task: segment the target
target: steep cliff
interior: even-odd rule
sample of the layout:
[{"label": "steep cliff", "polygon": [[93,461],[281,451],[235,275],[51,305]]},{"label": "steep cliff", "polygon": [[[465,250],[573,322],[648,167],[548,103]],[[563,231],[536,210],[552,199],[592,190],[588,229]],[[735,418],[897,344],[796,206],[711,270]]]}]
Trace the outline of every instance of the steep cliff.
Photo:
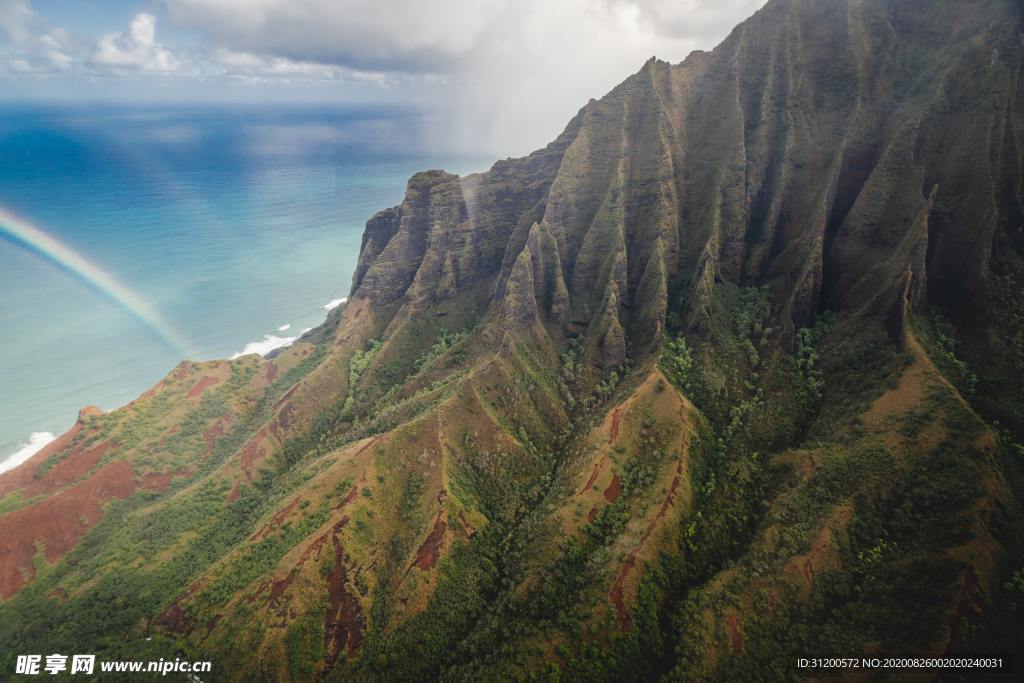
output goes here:
[{"label": "steep cliff", "polygon": [[106,415],[84,412],[73,429],[0,482],[0,667],[24,651],[103,651],[133,659],[185,651],[220,663],[214,679],[473,680],[529,676],[590,680],[791,677],[793,655],[814,653],[1007,651],[1020,646],[1024,535],[1021,456],[1024,440],[1024,12],[1012,0],[773,0],[714,49],[673,65],[653,59],[605,97],[588,103],[549,147],[465,178],[435,170],[414,175],[402,203],[368,221],[348,304],[275,358],[182,364],[136,402]]}]

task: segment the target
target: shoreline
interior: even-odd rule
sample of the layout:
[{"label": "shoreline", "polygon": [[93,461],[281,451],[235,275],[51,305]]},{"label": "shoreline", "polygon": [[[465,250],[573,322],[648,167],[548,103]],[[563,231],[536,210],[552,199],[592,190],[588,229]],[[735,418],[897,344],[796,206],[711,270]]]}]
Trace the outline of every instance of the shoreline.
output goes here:
[{"label": "shoreline", "polygon": [[[0,476],[16,469],[29,460],[34,455],[60,436],[66,429],[56,433],[47,430],[41,431],[31,431],[28,436],[16,441],[16,450],[6,455],[0,456]],[[232,360],[255,353],[265,358],[271,357],[292,344],[316,326],[303,329],[294,336],[280,337],[272,333],[264,334],[262,339],[246,343],[242,350],[230,355],[226,360]],[[339,306],[348,302],[348,296],[331,299],[320,307],[325,313],[325,321],[328,314]],[[286,331],[292,327],[290,322],[275,328],[278,332]],[[103,412],[115,411],[131,402],[131,400]],[[312,311],[295,316],[300,319],[312,315]]]}]

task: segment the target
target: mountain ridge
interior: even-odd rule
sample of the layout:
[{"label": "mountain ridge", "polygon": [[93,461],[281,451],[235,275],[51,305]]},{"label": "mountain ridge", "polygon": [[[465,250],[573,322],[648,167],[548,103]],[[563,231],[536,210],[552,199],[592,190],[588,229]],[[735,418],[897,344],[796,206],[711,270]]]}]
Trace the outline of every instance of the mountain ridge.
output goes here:
[{"label": "mountain ridge", "polygon": [[622,679],[790,678],[793,652],[965,652],[1020,647],[1011,586],[1021,570],[1022,519],[1020,504],[1024,350],[1022,20],[1018,6],[1006,0],[933,3],[771,1],[714,49],[673,65],[653,59],[600,100],[591,100],[547,148],[466,177],[430,170],[412,176],[403,201],[368,220],[348,302],[276,357],[182,364],[136,402],[104,416],[84,412],[69,433],[0,480],[0,536],[6,539],[0,618],[1,665],[34,644],[164,656],[177,649],[237,663],[216,677],[284,680],[541,678]]}]

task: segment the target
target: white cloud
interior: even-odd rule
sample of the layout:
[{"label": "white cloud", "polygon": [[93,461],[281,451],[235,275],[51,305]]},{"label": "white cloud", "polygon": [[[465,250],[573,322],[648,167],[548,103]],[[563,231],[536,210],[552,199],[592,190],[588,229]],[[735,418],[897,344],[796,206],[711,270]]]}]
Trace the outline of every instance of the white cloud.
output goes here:
[{"label": "white cloud", "polygon": [[[176,95],[202,93],[201,99],[240,96],[251,98],[309,97],[326,101],[353,100],[397,101],[418,106],[432,123],[424,142],[446,152],[470,151],[481,154],[516,155],[527,153],[553,139],[588,98],[601,96],[636,70],[652,55],[677,63],[694,49],[711,49],[732,27],[755,11],[765,0],[351,0],[161,0],[177,37],[189,34],[200,42],[195,48],[157,41],[157,19],[145,11],[136,15],[128,29],[81,42],[80,49],[66,32],[45,26],[26,0],[0,0],[0,34],[6,33],[12,48],[1,54],[11,73],[62,72],[87,76],[86,70],[116,76],[171,74],[194,77],[164,91]],[[115,89],[114,79],[103,79],[96,89]]]},{"label": "white cloud", "polygon": [[88,60],[89,66],[112,69],[118,71],[139,71],[162,74],[190,73],[196,71],[189,60],[176,55],[170,50],[156,41],[156,17],[147,13],[138,13],[132,20],[127,32],[103,34],[98,40]]},{"label": "white cloud", "polygon": [[437,114],[436,139],[455,142],[468,149],[521,154],[548,142],[589,98],[600,96],[637,69],[653,54],[676,63],[693,50],[712,48],[733,26],[755,11],[765,0],[458,0],[166,0],[170,18],[177,24],[201,32],[215,49],[212,53],[228,74],[262,77],[349,79],[368,72],[383,82],[388,75],[405,96],[420,99]]},{"label": "white cloud", "polygon": [[276,80],[310,82],[347,80],[354,81],[375,81],[385,85],[389,80],[388,74],[361,71],[334,64],[328,64],[305,60],[297,60],[271,55],[264,55],[218,47],[211,50],[209,56],[220,75],[255,81],[266,80]]},{"label": "white cloud", "polygon": [[65,71],[73,65],[74,40],[68,32],[58,27],[45,27],[43,21],[32,9],[27,0],[0,0],[0,31],[6,36],[13,50],[7,62],[8,70],[15,73],[47,73]]},{"label": "white cloud", "polygon": [[492,18],[494,4],[505,4],[505,0],[493,1],[435,0],[429,3],[406,0],[167,0],[172,21],[207,33],[215,43],[238,51],[274,55],[292,60],[339,64],[362,70],[412,71],[416,72],[444,70],[473,48],[482,31]]}]

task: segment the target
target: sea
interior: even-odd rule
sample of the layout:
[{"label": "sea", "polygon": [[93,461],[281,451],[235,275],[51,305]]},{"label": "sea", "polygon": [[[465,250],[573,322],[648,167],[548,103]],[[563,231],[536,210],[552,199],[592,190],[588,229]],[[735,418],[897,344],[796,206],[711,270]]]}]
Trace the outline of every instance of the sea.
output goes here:
[{"label": "sea", "polygon": [[85,404],[111,410],[125,404],[156,383],[182,359],[203,360],[270,351],[323,321],[329,308],[347,296],[366,220],[377,211],[401,202],[408,177],[420,169],[439,168],[460,174],[487,169],[488,159],[449,155],[431,138],[428,117],[412,108],[386,106],[198,105],[125,106],[103,105],[0,105],[0,472],[13,467],[69,427]]}]

